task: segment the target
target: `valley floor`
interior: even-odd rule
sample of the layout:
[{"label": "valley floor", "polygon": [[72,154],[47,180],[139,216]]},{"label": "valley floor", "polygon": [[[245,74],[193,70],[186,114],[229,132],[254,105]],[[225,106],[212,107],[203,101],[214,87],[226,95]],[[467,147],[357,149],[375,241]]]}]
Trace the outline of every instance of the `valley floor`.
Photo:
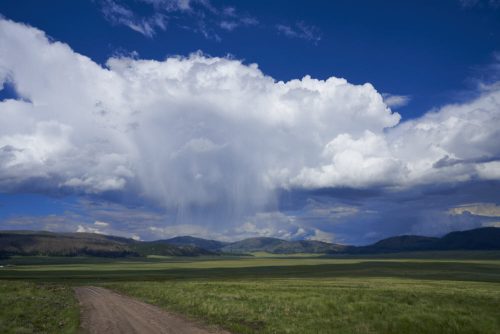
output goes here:
[{"label": "valley floor", "polygon": [[73,287],[84,285],[99,285],[213,326],[219,326],[233,333],[500,333],[500,258],[497,253],[454,254],[453,258],[443,253],[441,257],[437,253],[425,258],[415,255],[373,258],[349,258],[339,259],[310,257],[204,258],[165,258],[116,260],[83,258],[17,258],[3,263],[4,267],[0,269],[0,333],[71,333],[76,331],[79,320],[77,302],[71,292]]}]

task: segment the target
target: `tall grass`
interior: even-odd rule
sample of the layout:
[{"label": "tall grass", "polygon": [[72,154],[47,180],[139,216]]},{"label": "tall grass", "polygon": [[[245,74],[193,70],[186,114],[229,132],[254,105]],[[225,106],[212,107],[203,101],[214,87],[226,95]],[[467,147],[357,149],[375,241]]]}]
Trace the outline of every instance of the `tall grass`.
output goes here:
[{"label": "tall grass", "polygon": [[108,284],[110,288],[139,298],[145,301],[225,328],[237,333],[392,333],[396,334],[411,333],[500,333],[500,284],[491,283],[411,280],[388,278],[333,278],[329,279],[275,279],[204,281],[133,282]]}]

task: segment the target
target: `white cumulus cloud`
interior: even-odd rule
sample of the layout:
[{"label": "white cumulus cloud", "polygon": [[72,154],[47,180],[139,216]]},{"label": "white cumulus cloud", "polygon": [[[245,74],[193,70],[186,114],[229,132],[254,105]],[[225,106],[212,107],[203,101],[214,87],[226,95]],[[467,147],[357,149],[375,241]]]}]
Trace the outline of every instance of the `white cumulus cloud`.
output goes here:
[{"label": "white cumulus cloud", "polygon": [[0,84],[11,83],[21,98],[0,101],[0,186],[6,191],[35,186],[48,192],[61,190],[97,194],[108,192],[132,193],[175,210],[180,224],[207,217],[202,213],[211,210],[234,218],[249,217],[273,201],[273,191],[282,187],[314,188],[333,187],[401,187],[434,182],[454,182],[474,179],[500,179],[497,160],[500,156],[500,92],[498,88],[485,89],[476,100],[459,105],[449,105],[415,120],[400,123],[400,115],[390,110],[383,97],[371,84],[355,85],[342,78],[315,79],[308,76],[286,82],[278,81],[264,74],[255,63],[247,65],[237,60],[193,54],[187,57],[170,57],[162,61],[110,57],[104,67],[75,52],[66,44],[50,41],[41,30],[6,20],[0,20]]}]

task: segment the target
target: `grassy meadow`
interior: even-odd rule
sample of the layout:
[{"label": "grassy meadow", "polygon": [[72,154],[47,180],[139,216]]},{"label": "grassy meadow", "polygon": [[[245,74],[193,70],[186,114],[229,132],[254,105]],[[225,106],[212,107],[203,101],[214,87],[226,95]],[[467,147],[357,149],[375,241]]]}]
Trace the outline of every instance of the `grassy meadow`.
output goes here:
[{"label": "grassy meadow", "polygon": [[427,281],[390,278],[360,278],[296,279],[232,280],[203,282],[199,281],[150,282],[146,284],[140,282],[108,284],[108,287],[157,305],[221,326],[236,333],[498,333],[500,326],[500,284]]},{"label": "grassy meadow", "polygon": [[24,281],[4,281],[0,280],[0,333],[76,333],[79,323],[79,310],[72,290],[68,285],[52,284],[40,284]]},{"label": "grassy meadow", "polygon": [[[0,333],[73,333],[78,323],[77,305],[70,288],[77,285],[101,285],[195,319],[225,328],[235,333],[500,333],[500,252],[437,252],[428,254],[412,253],[394,255],[325,257],[302,254],[291,256],[275,256],[267,254],[257,254],[253,257],[160,257],[111,259],[80,257],[70,258],[38,257],[16,257],[0,262],[0,284],[2,295],[0,314]],[[34,292],[35,299],[26,298]]]}]

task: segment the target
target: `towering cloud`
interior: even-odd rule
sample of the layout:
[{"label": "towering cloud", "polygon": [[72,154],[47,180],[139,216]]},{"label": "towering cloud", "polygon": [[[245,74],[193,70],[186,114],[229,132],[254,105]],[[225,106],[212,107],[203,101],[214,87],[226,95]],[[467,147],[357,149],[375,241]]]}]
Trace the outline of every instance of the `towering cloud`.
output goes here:
[{"label": "towering cloud", "polygon": [[51,41],[40,30],[6,20],[0,20],[0,84],[14,87],[17,98],[0,101],[0,187],[11,192],[29,188],[45,192],[120,193],[151,201],[192,222],[207,220],[207,215],[237,222],[242,218],[273,207],[275,189],[303,188],[308,189],[339,187],[358,188],[387,187],[398,189],[429,183],[458,182],[474,179],[500,180],[500,89],[490,86],[476,100],[460,105],[450,105],[417,119],[401,123],[399,114],[392,112],[372,84],[354,85],[340,78],[317,80],[307,76],[299,80],[277,81],[261,72],[256,64],[247,65],[237,60],[193,54],[187,57],[171,57],[161,61],[111,57],[104,67],[77,53],[65,44]]}]

